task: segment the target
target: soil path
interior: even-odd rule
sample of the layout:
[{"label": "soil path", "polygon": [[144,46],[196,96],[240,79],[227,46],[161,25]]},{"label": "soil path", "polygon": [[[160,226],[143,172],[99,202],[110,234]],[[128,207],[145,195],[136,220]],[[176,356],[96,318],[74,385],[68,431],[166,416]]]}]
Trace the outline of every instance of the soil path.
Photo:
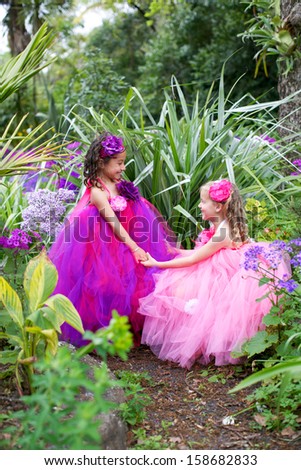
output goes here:
[{"label": "soil path", "polygon": [[[260,427],[254,418],[254,410],[245,411],[235,416],[235,423],[231,425],[223,425],[223,419],[248,408],[250,404],[245,397],[252,391],[248,388],[232,395],[227,392],[252,372],[236,366],[226,366],[220,367],[196,365],[189,371],[183,369],[172,363],[158,360],[147,347],[141,346],[132,350],[126,362],[114,357],[108,358],[108,367],[116,374],[120,371],[129,371],[149,376],[152,380],[141,380],[144,391],[151,399],[145,410],[147,415],[142,422],[132,428],[128,434],[128,447],[146,449],[158,448],[185,449],[212,449],[216,450],[229,449],[270,450],[274,449],[283,450],[300,450],[301,435],[280,433]],[[144,437],[137,438],[137,429],[143,429]],[[256,414],[255,419],[260,420],[260,413]],[[156,442],[156,436],[162,436]]]}]

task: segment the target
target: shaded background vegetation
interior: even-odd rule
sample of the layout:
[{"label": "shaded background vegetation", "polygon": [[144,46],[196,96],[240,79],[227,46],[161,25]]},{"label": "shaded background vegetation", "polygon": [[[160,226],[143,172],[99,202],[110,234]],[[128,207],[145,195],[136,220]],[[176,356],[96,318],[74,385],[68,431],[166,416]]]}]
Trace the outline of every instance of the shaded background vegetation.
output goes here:
[{"label": "shaded background vegetation", "polygon": [[[225,72],[226,93],[241,76],[232,96],[233,101],[247,92],[257,98],[264,96],[269,100],[277,99],[277,70],[275,58],[268,58],[268,77],[261,69],[255,80],[254,45],[252,41],[243,41],[238,35],[244,31],[245,24],[253,15],[252,11],[245,11],[246,6],[239,0],[210,0],[154,2],[145,0],[133,2],[102,1],[93,3],[102,7],[116,7],[110,18],[103,20],[101,10],[93,10],[95,15],[99,15],[99,26],[93,29],[86,37],[76,25],[78,19],[78,2],[70,0],[43,1],[21,0],[5,0],[0,2],[6,9],[5,23],[12,54],[20,51],[20,44],[25,45],[45,18],[58,36],[50,54],[56,56],[56,62],[37,78],[3,104],[0,122],[0,132],[17,108],[19,116],[29,113],[27,124],[35,125],[46,115],[58,129],[61,121],[59,116],[66,114],[77,104],[93,107],[97,111],[105,110],[116,113],[122,105],[129,87],[138,88],[154,117],[159,115],[164,98],[163,90],[170,87],[172,74],[183,87],[187,101],[192,101],[197,91],[202,104],[213,81],[218,82],[223,62],[228,60]],[[11,26],[19,23],[19,29]],[[158,7],[156,12],[154,4]]]}]

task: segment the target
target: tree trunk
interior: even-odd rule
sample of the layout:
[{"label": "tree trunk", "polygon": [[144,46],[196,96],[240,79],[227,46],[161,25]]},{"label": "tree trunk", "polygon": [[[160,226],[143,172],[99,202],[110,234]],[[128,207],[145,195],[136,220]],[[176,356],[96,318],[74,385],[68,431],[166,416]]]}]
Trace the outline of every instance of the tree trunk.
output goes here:
[{"label": "tree trunk", "polygon": [[24,8],[21,0],[10,0],[7,15],[5,19],[5,22],[8,28],[8,39],[10,50],[12,55],[15,56],[22,52],[26,47],[30,41],[30,36],[26,29],[25,23]]},{"label": "tree trunk", "polygon": [[[301,126],[301,94],[296,96],[294,100],[288,103],[281,105],[279,112],[279,119],[282,123],[282,125],[279,129],[279,134],[283,137],[288,137],[290,142],[299,139],[300,128]],[[281,18],[287,25],[293,38],[301,35],[301,4],[296,0],[281,0]],[[285,67],[282,67],[278,83],[278,91],[281,99],[299,90],[301,86],[301,58],[295,61],[293,69],[285,76],[283,73]],[[296,155],[291,155],[290,158],[293,159]]]}]

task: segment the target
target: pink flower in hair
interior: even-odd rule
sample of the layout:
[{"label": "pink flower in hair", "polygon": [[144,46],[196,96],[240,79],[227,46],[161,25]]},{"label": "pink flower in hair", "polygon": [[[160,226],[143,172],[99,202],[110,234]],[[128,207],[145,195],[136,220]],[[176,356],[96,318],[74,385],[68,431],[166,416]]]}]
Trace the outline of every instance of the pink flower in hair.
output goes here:
[{"label": "pink flower in hair", "polygon": [[108,135],[101,143],[102,149],[101,147],[100,156],[104,158],[107,157],[112,157],[117,154],[120,153],[124,152],[125,148],[122,139],[118,137],[113,135]]},{"label": "pink flower in hair", "polygon": [[232,192],[232,184],[227,180],[221,180],[215,182],[210,186],[209,191],[209,195],[212,200],[216,202],[226,202],[230,196]]}]

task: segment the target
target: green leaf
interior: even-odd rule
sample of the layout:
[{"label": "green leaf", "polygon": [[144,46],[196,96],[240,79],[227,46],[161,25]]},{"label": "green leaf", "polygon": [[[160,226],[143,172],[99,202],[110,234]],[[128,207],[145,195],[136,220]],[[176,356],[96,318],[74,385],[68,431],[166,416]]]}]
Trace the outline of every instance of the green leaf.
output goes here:
[{"label": "green leaf", "polygon": [[46,23],[44,23],[34,36],[24,51],[17,56],[12,58],[1,67],[0,74],[0,102],[2,102],[9,96],[17,91],[27,81],[45,67],[55,60],[54,58],[42,64],[43,57],[45,52],[53,42],[54,36],[52,32],[48,31],[48,27]]},{"label": "green leaf", "polygon": [[15,364],[18,356],[18,351],[4,350],[5,351],[0,351],[0,363],[3,364]]},{"label": "green leaf", "polygon": [[12,287],[8,283],[1,275],[0,280],[0,299],[3,303],[8,313],[14,322],[22,329],[24,322],[23,311],[21,302],[19,297]]},{"label": "green leaf", "polygon": [[262,321],[266,326],[276,326],[284,323],[280,316],[277,316],[269,314],[265,316]]},{"label": "green leaf", "polygon": [[84,332],[83,325],[79,314],[72,303],[68,298],[61,294],[57,294],[45,300],[45,304],[53,310],[57,315],[59,319],[63,319],[61,323],[66,322],[78,331],[83,334]]},{"label": "green leaf", "polygon": [[48,307],[45,306],[37,310],[27,317],[27,320],[31,321],[34,325],[39,326],[42,330],[47,329],[53,328],[59,333],[61,333],[60,324],[61,324],[60,319],[61,318],[55,311]]},{"label": "green leaf", "polygon": [[267,284],[270,283],[271,279],[265,276],[263,277],[259,280],[259,286],[262,286]]},{"label": "green leaf", "polygon": [[253,356],[253,355],[261,353],[274,344],[277,343],[278,339],[278,335],[276,334],[269,334],[265,331],[259,331],[258,333],[245,343],[244,343],[243,347],[243,351],[247,353],[249,357]]},{"label": "green leaf", "polygon": [[291,360],[285,361],[274,366],[255,373],[245,379],[239,384],[229,391],[228,393],[234,393],[245,388],[255,384],[264,380],[266,380],[278,375],[283,374],[290,374],[291,376],[300,377],[301,379],[301,357],[299,357]]},{"label": "green leaf", "polygon": [[58,348],[58,336],[56,331],[52,329],[50,330],[44,330],[43,329],[42,334],[46,342],[46,353],[50,353],[53,357],[57,352]]},{"label": "green leaf", "polygon": [[27,266],[24,277],[24,287],[27,297],[29,300],[29,307],[31,312],[34,312],[36,309],[44,304],[46,299],[51,295],[57,283],[58,276],[56,268],[47,256],[46,251],[42,251],[39,255],[30,261]]}]

